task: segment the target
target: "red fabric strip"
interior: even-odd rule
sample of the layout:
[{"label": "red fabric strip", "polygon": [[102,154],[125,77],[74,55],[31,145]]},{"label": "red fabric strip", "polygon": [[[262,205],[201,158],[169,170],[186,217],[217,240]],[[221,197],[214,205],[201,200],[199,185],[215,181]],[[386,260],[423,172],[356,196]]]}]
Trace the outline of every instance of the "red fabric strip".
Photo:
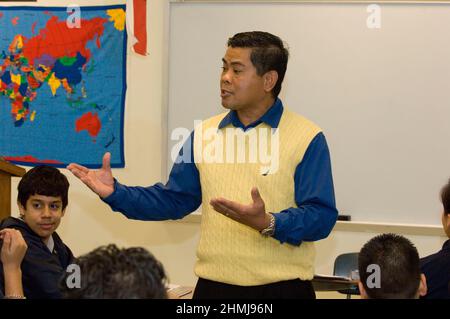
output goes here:
[{"label": "red fabric strip", "polygon": [[133,7],[134,5],[134,34],[138,42],[134,45],[134,49],[136,53],[143,55],[147,55],[147,29],[146,25],[147,21],[147,0],[134,0]]}]

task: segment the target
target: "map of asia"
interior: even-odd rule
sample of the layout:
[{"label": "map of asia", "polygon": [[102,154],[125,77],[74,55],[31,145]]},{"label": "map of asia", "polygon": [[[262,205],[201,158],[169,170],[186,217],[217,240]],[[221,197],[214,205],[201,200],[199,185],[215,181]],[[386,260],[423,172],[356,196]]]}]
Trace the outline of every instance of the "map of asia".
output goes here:
[{"label": "map of asia", "polygon": [[126,48],[125,5],[120,5],[95,7],[79,7],[77,11],[68,11],[66,7],[0,7],[0,156],[14,163],[33,166],[42,163],[64,168],[68,163],[74,162],[90,167],[100,167],[104,152],[111,152],[111,167],[124,167],[123,142],[123,123],[126,86]]}]

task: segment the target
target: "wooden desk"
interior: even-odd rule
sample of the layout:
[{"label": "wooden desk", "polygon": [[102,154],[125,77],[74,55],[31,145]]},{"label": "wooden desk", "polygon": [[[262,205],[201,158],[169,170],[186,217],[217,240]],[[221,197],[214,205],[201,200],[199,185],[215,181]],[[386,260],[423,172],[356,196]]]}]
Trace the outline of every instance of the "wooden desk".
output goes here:
[{"label": "wooden desk", "polygon": [[178,286],[167,290],[168,298],[169,299],[192,299],[194,287],[184,286]]},{"label": "wooden desk", "polygon": [[[354,280],[337,279],[333,278],[319,277],[315,276],[312,282],[315,291],[337,291],[355,288],[358,286],[358,281]],[[168,295],[169,299],[192,299],[194,287],[179,286],[168,290]]]},{"label": "wooden desk", "polygon": [[10,216],[11,210],[11,177],[21,177],[25,174],[26,170],[22,168],[0,159],[0,220]]},{"label": "wooden desk", "polygon": [[354,280],[337,279],[331,278],[314,277],[312,281],[313,286],[315,291],[337,291],[355,288],[356,287],[358,286],[358,281]]}]

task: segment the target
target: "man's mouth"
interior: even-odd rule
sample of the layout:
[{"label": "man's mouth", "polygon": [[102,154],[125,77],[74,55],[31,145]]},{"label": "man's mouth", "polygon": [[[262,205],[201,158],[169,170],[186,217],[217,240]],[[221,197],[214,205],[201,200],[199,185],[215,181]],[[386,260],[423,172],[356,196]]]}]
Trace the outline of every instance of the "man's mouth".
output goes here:
[{"label": "man's mouth", "polygon": [[225,90],[222,89],[221,92],[221,98],[225,98],[232,95],[232,92]]}]

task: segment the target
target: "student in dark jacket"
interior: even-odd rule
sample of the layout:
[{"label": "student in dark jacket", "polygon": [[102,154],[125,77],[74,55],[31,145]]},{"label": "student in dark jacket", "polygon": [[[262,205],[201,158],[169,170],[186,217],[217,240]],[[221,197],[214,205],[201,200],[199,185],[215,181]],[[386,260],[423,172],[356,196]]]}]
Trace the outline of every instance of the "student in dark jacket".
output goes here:
[{"label": "student in dark jacket", "polygon": [[[26,173],[18,184],[18,203],[21,219],[10,217],[0,222],[0,229],[11,228],[19,230],[25,239],[28,249],[21,266],[24,292],[25,296],[30,299],[35,298],[62,298],[58,284],[66,269],[73,259],[73,255],[71,251],[63,242],[56,232],[63,216],[68,203],[68,192],[69,184],[67,179],[58,169],[47,166],[37,166]],[[4,282],[0,277],[0,288],[4,290]]]},{"label": "student in dark jacket", "polygon": [[[450,299],[450,240],[449,238],[443,245],[442,249],[436,253],[421,259],[421,270],[426,275],[428,288],[428,294],[423,298],[430,299]],[[450,239],[450,179],[447,185],[441,190],[441,198],[443,206],[442,222],[445,233]]]}]

